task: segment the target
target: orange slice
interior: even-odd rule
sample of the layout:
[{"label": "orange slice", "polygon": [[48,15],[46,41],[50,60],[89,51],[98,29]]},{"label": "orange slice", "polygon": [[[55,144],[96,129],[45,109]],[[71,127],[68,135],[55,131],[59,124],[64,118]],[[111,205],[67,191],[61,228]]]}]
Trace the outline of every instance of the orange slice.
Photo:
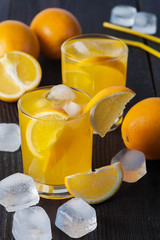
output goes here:
[{"label": "orange slice", "polygon": [[[106,70],[109,71],[113,71],[113,67],[114,69],[114,71],[118,71],[122,73],[123,74],[125,74],[126,70],[126,67],[124,63],[119,60],[118,61],[118,57],[104,56],[96,56],[94,57],[90,57],[83,60],[78,63],[79,66],[84,68],[85,70],[85,66],[89,67],[89,65],[93,68],[99,66],[100,69],[104,71],[103,68],[106,67]],[[110,76],[109,72],[107,75],[108,76]]]},{"label": "orange slice", "polygon": [[19,51],[12,51],[7,53],[1,58],[0,59],[0,99],[9,102],[13,102],[18,100],[22,94],[26,91],[34,88],[38,86],[41,80],[42,72],[41,74],[41,69],[40,65],[36,59],[30,55]]},{"label": "orange slice", "polygon": [[45,172],[49,169],[51,164],[49,159],[51,159],[50,156],[50,152],[53,146],[62,132],[65,125],[65,121],[67,120],[69,116],[68,115],[64,110],[57,107],[52,107],[39,112],[33,116],[34,118],[29,123],[26,132],[26,137],[28,146],[33,155],[37,158],[42,160],[42,170]]},{"label": "orange slice", "polygon": [[113,196],[117,191],[122,183],[123,175],[122,169],[120,164],[119,162],[112,165],[106,166],[98,169],[97,168],[95,172],[84,173],[80,173],[73,175],[65,177],[65,184],[67,189],[72,196],[77,197],[82,199],[90,204],[93,204],[100,203]]},{"label": "orange slice", "polygon": [[134,92],[128,88],[119,86],[114,86],[112,87],[106,88],[97,93],[89,102],[86,107],[85,106],[84,112],[90,111],[90,118],[91,124],[94,130],[102,137],[104,137],[114,123],[115,119],[118,118],[121,113],[124,109],[126,104],[135,96]]},{"label": "orange slice", "polygon": [[90,73],[83,67],[78,66],[79,64],[80,63],[75,64],[71,64],[67,63],[63,66],[62,75],[63,79],[63,83],[69,86],[74,86],[74,87],[79,89],[84,90],[89,93],[90,91],[91,88],[92,90],[93,81],[90,76]]},{"label": "orange slice", "polygon": [[118,59],[117,57],[105,56],[95,56],[93,57],[89,57],[79,62],[79,66],[80,65],[83,63],[89,64],[96,63],[94,64],[100,63],[104,63],[108,62],[107,63],[116,61]]}]

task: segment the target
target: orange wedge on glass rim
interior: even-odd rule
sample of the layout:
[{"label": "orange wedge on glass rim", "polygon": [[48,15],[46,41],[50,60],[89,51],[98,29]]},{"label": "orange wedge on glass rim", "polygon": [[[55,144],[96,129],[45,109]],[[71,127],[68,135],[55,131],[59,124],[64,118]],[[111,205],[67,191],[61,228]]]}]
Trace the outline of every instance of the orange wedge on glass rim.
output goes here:
[{"label": "orange wedge on glass rim", "polygon": [[125,87],[119,86],[112,86],[114,87],[109,87],[102,90],[95,95],[89,102],[86,106],[84,110],[84,112],[86,112],[90,111],[90,121],[93,128],[101,137],[104,137],[106,133],[107,133],[114,123],[115,119],[118,118],[121,113],[124,109],[126,104],[135,96],[135,93],[130,89]]},{"label": "orange wedge on glass rim", "polygon": [[30,55],[26,53],[18,51],[12,51],[7,53],[2,57],[0,59],[0,99],[9,102],[13,102],[18,100],[24,92],[36,88],[39,84],[41,80],[42,73],[40,65],[36,59]]},{"label": "orange wedge on glass rim", "polygon": [[108,199],[114,195],[117,191],[122,183],[123,175],[122,169],[120,164],[119,162],[114,164],[97,169],[93,172],[84,173],[80,173],[73,175],[65,177],[65,185],[67,189],[72,196],[77,197],[82,199],[90,204],[95,204],[100,203]]}]

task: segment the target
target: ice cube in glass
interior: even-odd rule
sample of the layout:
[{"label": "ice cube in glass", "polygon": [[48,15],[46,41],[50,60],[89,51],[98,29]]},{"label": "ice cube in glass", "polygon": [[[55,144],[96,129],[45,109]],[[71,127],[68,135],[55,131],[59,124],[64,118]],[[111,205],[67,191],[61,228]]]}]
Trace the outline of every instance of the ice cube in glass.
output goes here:
[{"label": "ice cube in glass", "polygon": [[122,167],[124,176],[123,177],[123,181],[132,183],[137,181],[143,177],[147,172],[146,167],[146,162],[145,155],[140,151],[132,149],[128,149],[126,148],[124,149],[123,149],[114,156],[111,161],[111,164],[113,164],[117,162],[120,162],[121,166]]},{"label": "ice cube in glass", "polygon": [[56,218],[55,225],[61,230],[71,237],[74,238],[79,238],[96,229],[97,225],[96,213],[94,208],[92,207],[87,203],[81,199],[79,198],[73,198],[62,205],[58,208]]},{"label": "ice cube in glass", "polygon": [[75,50],[76,50],[78,54],[82,54],[88,56],[90,55],[90,53],[87,47],[88,46],[84,46],[86,45],[81,41],[76,41],[78,42],[74,42],[73,46]]},{"label": "ice cube in glass", "polygon": [[69,100],[73,101],[76,97],[76,95],[72,90],[71,88],[65,85],[61,84],[57,85],[52,87],[47,95],[48,100],[49,99],[62,100]]},{"label": "ice cube in glass", "polygon": [[61,108],[67,113],[69,117],[74,117],[78,116],[82,114],[82,109],[80,105],[72,101],[68,100],[63,100],[65,101],[58,101],[55,105],[60,107]]},{"label": "ice cube in glass", "polygon": [[30,206],[35,205],[39,202],[39,196],[34,181],[30,176],[20,173],[16,173],[11,175],[0,181],[0,204],[4,206],[8,212],[10,212],[20,210],[26,208]]},{"label": "ice cube in glass", "polygon": [[152,13],[142,12],[137,12],[136,16],[135,17],[135,21],[133,26],[132,29],[138,31],[142,33],[149,34],[155,34],[157,30],[157,19],[156,15]]},{"label": "ice cube in glass", "polygon": [[13,217],[13,224],[12,231],[13,235],[16,240],[48,240],[52,239],[51,225],[50,220],[47,214],[44,209],[38,206],[33,206],[35,207],[31,207],[15,212],[15,213]]},{"label": "ice cube in glass", "polygon": [[133,26],[135,18],[136,12],[137,12],[136,8],[128,5],[116,5],[111,11],[110,22],[127,27],[129,27]]}]

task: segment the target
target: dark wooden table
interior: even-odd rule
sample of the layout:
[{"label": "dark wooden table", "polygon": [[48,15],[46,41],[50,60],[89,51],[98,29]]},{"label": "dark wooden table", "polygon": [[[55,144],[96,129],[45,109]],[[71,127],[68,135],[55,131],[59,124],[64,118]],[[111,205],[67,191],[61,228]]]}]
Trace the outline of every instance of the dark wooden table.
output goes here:
[{"label": "dark wooden table", "polygon": [[[103,203],[94,206],[97,213],[98,222],[98,226],[96,230],[82,238],[88,240],[156,240],[160,239],[160,161],[147,161],[147,167],[148,173],[140,180],[134,184],[123,183],[118,192],[110,199]],[[138,10],[151,12],[156,14],[158,18],[158,29],[156,36],[160,36],[160,20],[159,16],[160,10],[160,0],[126,0],[122,1],[116,0],[61,0],[57,1],[53,0],[29,0],[25,1],[21,0],[0,0],[0,21],[11,19],[19,20],[29,25],[33,17],[40,11],[49,7],[58,7],[66,9],[72,12],[79,20],[84,33],[104,33],[119,37],[142,41],[160,51],[160,46],[145,40],[122,33],[102,28],[103,21],[109,21],[111,8],[120,3],[135,6]],[[156,58],[137,48],[129,47],[128,73],[127,78],[127,86],[136,92],[136,97],[128,104],[125,112],[127,112],[132,105],[145,98],[153,96],[160,96],[160,79],[159,75],[160,63],[160,59]],[[98,136],[94,136],[93,151],[93,168],[109,164],[112,157],[120,150],[124,147],[119,128],[102,139]],[[0,152],[0,180],[14,173],[23,171],[22,166],[22,162],[21,149],[13,153]],[[61,65],[60,61],[54,61],[40,56],[39,61],[42,67],[43,75],[40,86],[61,83]],[[52,224],[53,240],[66,240],[70,238],[54,226],[56,212],[58,207],[66,201],[62,200],[49,200],[41,199],[39,205],[43,207],[49,215]],[[4,207],[0,206],[0,240],[12,240],[12,213],[7,213]],[[13,123],[18,123],[17,107],[17,103],[7,103],[0,101],[0,122]]]}]

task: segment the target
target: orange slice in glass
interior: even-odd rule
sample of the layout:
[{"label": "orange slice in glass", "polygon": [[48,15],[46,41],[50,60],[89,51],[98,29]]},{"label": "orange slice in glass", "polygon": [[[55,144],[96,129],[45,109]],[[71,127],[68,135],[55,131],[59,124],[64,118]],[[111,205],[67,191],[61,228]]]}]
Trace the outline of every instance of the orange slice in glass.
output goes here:
[{"label": "orange slice in glass", "polygon": [[67,120],[69,116],[67,114],[64,110],[59,108],[53,107],[54,108],[49,108],[39,112],[32,117],[34,117],[29,123],[26,132],[27,143],[30,150],[35,157],[42,160],[42,166],[43,172],[45,172],[49,169],[52,164],[50,161],[51,160],[50,156],[50,152],[59,137],[63,131],[65,125],[65,121]]}]

